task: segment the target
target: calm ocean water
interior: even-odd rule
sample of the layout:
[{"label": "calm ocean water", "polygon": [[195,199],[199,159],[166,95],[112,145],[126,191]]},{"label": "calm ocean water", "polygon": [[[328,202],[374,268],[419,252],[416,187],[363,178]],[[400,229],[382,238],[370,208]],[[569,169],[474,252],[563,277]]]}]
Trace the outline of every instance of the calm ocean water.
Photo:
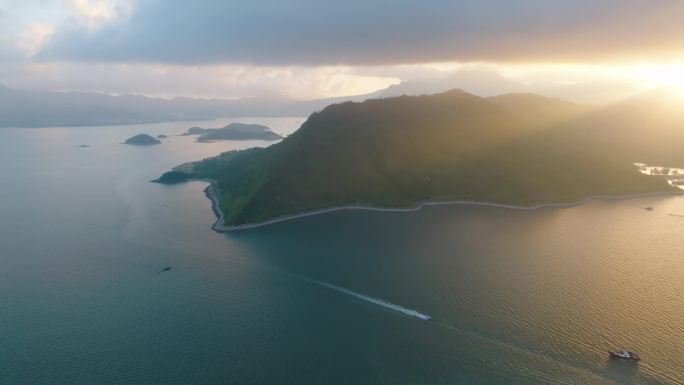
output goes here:
[{"label": "calm ocean water", "polygon": [[[167,187],[147,182],[176,165],[231,149],[267,144],[262,142],[193,143],[191,137],[174,136],[196,123],[169,123],[137,126],[0,130],[0,385],[47,384],[531,384],[684,384],[684,217],[683,197],[594,202],[578,207],[527,212],[468,206],[434,207],[415,213],[341,212],[305,218],[248,231],[221,235],[209,230],[214,218],[200,182]],[[170,135],[161,146],[143,148],[118,144],[127,138],[141,132]],[[624,346],[639,351],[643,360],[638,364],[608,360],[606,350]],[[265,123],[281,133],[293,132],[303,119],[241,119],[237,121]],[[395,310],[408,309],[433,317],[429,322]],[[219,127],[227,121],[200,124]]]}]

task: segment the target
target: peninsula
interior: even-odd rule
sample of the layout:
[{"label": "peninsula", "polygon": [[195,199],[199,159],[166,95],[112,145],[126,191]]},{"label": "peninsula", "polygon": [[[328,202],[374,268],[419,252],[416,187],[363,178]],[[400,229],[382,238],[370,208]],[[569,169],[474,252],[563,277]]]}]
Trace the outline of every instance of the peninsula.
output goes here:
[{"label": "peninsula", "polygon": [[[590,128],[613,117],[615,111],[588,112],[588,107],[539,96],[518,95],[485,99],[459,90],[444,93],[426,96],[409,96],[336,104],[310,116],[297,132],[271,147],[228,152],[202,161],[182,165],[160,178],[159,182],[201,179],[213,181],[213,193],[223,213],[225,227],[248,225],[303,213],[342,207],[413,208],[427,202],[475,201],[514,206],[531,206],[576,202],[592,196],[619,196],[633,194],[675,192],[663,179],[641,174],[633,164],[636,159],[653,158],[650,151],[634,151],[633,132],[626,128],[617,132],[612,126],[589,133]],[[639,140],[660,141],[657,130],[651,130],[651,136]]]}]

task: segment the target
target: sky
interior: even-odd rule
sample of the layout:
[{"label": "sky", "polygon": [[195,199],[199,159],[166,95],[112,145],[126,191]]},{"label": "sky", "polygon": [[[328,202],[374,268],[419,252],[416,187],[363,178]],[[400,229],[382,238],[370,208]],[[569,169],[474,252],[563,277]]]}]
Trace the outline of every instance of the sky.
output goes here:
[{"label": "sky", "polygon": [[609,102],[654,87],[673,85],[684,87],[684,0],[490,0],[486,1],[442,0],[325,0],[193,0],[0,0],[0,84],[21,89],[73,90],[152,95],[236,98],[277,94],[300,99],[310,99],[368,93],[403,81],[430,82],[473,76],[465,91],[484,93],[477,80],[484,73],[496,74],[519,90],[593,103]]}]

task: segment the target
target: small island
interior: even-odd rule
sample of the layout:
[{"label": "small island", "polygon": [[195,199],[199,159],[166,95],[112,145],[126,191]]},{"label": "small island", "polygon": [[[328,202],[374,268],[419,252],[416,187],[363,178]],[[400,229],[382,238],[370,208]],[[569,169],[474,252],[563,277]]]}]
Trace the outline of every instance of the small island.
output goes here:
[{"label": "small island", "polygon": [[258,124],[231,123],[222,128],[209,128],[193,127],[189,128],[185,136],[192,135],[199,135],[196,142],[209,142],[225,140],[262,140],[273,141],[282,139],[282,137],[266,126]]},{"label": "small island", "polygon": [[159,139],[163,139],[168,138],[168,136],[164,134],[160,134],[156,137]]},{"label": "small island", "polygon": [[200,127],[190,127],[185,135],[199,135],[216,130],[214,129],[207,129]]},{"label": "small island", "polygon": [[132,137],[128,139],[124,142],[125,144],[134,145],[154,145],[159,144],[162,142],[157,139],[156,139],[149,135],[145,134],[140,134]]}]

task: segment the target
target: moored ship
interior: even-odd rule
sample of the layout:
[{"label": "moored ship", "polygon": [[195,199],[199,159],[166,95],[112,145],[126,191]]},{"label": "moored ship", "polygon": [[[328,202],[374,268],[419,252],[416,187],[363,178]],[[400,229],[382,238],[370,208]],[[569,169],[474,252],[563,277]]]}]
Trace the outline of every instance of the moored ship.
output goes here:
[{"label": "moored ship", "polygon": [[611,358],[615,358],[629,360],[638,361],[640,360],[640,356],[636,353],[631,351],[625,350],[612,350],[614,351],[609,351],[609,354]]}]

